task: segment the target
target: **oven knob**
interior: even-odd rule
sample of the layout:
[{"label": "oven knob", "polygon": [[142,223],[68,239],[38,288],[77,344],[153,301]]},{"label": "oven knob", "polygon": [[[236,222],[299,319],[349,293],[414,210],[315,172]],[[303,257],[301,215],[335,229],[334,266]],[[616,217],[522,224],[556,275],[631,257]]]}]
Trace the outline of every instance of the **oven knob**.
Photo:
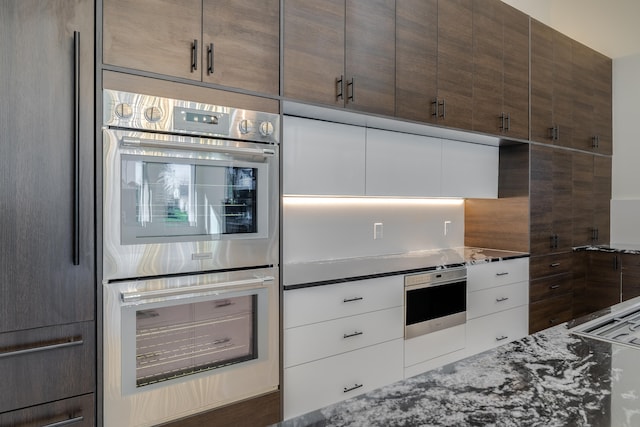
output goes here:
[{"label": "oven knob", "polygon": [[247,134],[253,131],[254,129],[254,125],[252,121],[247,119],[244,119],[240,121],[239,126],[239,130],[241,134]]},{"label": "oven knob", "polygon": [[145,118],[150,122],[156,122],[162,119],[162,110],[157,107],[153,106],[147,108],[144,113]]},{"label": "oven knob", "polygon": [[268,136],[272,135],[274,131],[274,127],[272,123],[270,122],[262,122],[259,127],[259,131],[262,136]]},{"label": "oven knob", "polygon": [[133,113],[133,111],[131,105],[127,103],[120,103],[115,106],[115,107],[114,111],[116,116],[121,119],[128,119],[132,117]]}]

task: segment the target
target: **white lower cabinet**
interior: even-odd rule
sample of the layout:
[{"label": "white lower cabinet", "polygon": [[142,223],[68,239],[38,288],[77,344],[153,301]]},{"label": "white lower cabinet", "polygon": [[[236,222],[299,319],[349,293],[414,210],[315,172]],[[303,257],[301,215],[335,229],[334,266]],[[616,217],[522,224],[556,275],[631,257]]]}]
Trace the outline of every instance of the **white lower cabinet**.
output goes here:
[{"label": "white lower cabinet", "polygon": [[466,326],[464,324],[415,337],[404,341],[404,374],[405,378],[413,376],[426,371],[460,359],[464,357]]},{"label": "white lower cabinet", "polygon": [[515,308],[489,315],[473,319],[467,321],[467,330],[466,355],[473,355],[521,338],[528,334],[528,305],[523,305]]},{"label": "white lower cabinet", "polygon": [[397,381],[403,379],[402,356],[403,338],[391,341],[288,368],[284,369],[284,418],[286,419],[303,414]]}]

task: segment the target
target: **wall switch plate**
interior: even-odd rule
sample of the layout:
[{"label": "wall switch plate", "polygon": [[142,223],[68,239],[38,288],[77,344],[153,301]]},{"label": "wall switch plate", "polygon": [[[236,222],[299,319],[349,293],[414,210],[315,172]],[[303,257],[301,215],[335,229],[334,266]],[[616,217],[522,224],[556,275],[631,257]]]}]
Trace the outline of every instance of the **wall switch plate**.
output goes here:
[{"label": "wall switch plate", "polygon": [[374,240],[382,239],[383,237],[383,223],[381,222],[375,222],[374,225],[373,236]]}]

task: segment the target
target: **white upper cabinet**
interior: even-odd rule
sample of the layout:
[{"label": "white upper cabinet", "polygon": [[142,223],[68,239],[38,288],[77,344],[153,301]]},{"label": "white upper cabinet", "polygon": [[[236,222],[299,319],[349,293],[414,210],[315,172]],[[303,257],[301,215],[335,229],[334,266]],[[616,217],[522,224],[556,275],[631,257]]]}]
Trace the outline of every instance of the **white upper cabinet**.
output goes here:
[{"label": "white upper cabinet", "polygon": [[498,146],[491,146],[466,143],[449,140],[443,140],[442,149],[442,196],[447,197],[476,198],[498,198],[499,150]]},{"label": "white upper cabinet", "polygon": [[338,195],[361,196],[365,195],[365,128],[361,127],[301,118],[285,116],[283,122],[282,160],[283,164],[283,193],[305,195]]},{"label": "white upper cabinet", "polygon": [[440,139],[403,133],[371,129],[367,129],[366,136],[366,194],[370,196],[382,196],[439,197],[441,193],[441,166],[442,144]]}]

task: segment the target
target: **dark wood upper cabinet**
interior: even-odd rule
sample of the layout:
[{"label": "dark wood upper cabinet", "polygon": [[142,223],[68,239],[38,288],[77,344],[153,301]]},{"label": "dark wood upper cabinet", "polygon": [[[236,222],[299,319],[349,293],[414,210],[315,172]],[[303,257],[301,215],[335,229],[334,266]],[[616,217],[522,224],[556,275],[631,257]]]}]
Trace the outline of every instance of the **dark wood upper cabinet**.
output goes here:
[{"label": "dark wood upper cabinet", "polygon": [[178,2],[162,0],[104,0],[103,5],[103,60],[105,64],[258,92],[277,96],[279,92],[279,0],[241,1],[187,0]]},{"label": "dark wood upper cabinet", "polygon": [[283,95],[287,98],[348,108],[377,114],[394,115],[395,109],[395,0],[347,0],[320,2],[305,0],[284,0],[284,82]]},{"label": "dark wood upper cabinet", "polygon": [[473,130],[494,134],[502,134],[522,139],[529,139],[529,16],[498,0],[474,0],[473,21]]}]

